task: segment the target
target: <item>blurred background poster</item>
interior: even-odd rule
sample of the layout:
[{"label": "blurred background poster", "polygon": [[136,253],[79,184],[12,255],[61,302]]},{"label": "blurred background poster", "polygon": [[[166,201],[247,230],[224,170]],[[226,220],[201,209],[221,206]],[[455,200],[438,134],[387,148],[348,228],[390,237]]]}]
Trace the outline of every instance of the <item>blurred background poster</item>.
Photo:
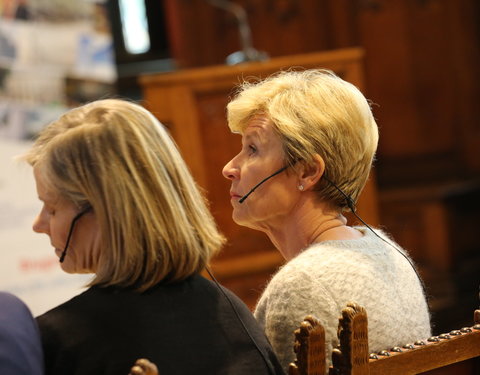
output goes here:
[{"label": "blurred background poster", "polygon": [[23,299],[36,316],[79,293],[92,275],[70,275],[62,272],[47,235],[33,233],[32,224],[41,207],[35,188],[31,166],[13,159],[29,148],[35,136],[45,125],[54,120],[70,108],[91,100],[110,95],[116,76],[111,35],[109,30],[103,1],[43,0],[0,0],[0,290],[8,291]]}]

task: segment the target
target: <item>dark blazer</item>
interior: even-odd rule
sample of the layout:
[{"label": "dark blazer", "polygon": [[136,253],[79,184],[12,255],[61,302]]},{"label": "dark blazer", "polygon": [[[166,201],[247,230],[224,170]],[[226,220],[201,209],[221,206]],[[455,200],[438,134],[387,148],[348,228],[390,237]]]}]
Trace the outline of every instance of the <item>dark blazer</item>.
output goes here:
[{"label": "dark blazer", "polygon": [[160,284],[144,293],[138,293],[128,289],[92,287],[78,296],[37,318],[41,330],[46,366],[46,374],[51,375],[92,375],[127,374],[137,358],[147,358],[158,366],[160,375],[239,374],[245,375],[266,374],[283,374],[282,370],[266,338],[248,308],[232,293],[223,288],[229,300],[215,284],[198,275],[176,284]]},{"label": "dark blazer", "polygon": [[43,358],[38,328],[36,323],[28,307],[19,299],[13,295],[5,292],[0,292],[0,375],[39,375],[43,374]]}]

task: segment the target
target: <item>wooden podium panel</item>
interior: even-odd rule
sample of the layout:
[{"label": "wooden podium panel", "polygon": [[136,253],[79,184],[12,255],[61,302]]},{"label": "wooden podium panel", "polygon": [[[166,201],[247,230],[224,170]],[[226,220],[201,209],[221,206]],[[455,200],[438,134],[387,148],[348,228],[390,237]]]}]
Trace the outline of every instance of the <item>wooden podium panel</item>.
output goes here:
[{"label": "wooden podium panel", "polygon": [[[235,87],[245,79],[256,77],[264,78],[280,70],[312,68],[324,68],[332,70],[344,79],[354,84],[362,90],[364,86],[363,71],[363,50],[355,48],[277,58],[262,62],[255,62],[232,66],[216,66],[142,76],[140,80],[143,92],[144,104],[162,123],[168,127],[193,175],[201,187],[205,189],[207,197],[211,204],[210,208],[221,230],[228,239],[228,243],[221,253],[214,261],[212,267],[218,279],[243,299],[248,305],[253,306],[265,283],[276,269],[283,263],[283,259],[273,246],[265,234],[239,226],[231,218],[232,210],[229,193],[230,182],[222,176],[222,168],[240,150],[241,144],[240,136],[231,133],[226,123],[226,105],[234,93]],[[377,194],[374,178],[371,178],[359,201],[358,212],[366,222],[376,226],[379,222],[378,215]]]}]

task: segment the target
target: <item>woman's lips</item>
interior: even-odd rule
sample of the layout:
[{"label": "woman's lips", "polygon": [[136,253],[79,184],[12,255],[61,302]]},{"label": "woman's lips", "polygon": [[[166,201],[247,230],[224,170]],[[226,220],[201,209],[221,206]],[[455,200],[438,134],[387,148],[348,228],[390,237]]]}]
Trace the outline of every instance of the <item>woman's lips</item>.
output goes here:
[{"label": "woman's lips", "polygon": [[234,192],[230,192],[230,195],[231,199],[238,199],[242,197],[242,195],[237,194],[239,193]]}]

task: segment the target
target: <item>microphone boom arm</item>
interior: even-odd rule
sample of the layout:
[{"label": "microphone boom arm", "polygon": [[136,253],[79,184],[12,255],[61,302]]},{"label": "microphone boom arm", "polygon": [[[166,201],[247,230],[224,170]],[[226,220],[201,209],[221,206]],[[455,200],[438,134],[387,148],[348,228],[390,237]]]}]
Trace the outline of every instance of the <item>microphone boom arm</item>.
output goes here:
[{"label": "microphone boom arm", "polygon": [[253,187],[248,193],[241,198],[239,199],[239,203],[243,203],[248,196],[255,191],[258,187],[271,178],[281,173],[286,170],[289,166],[290,165],[286,165],[275,172],[269,176],[264,179]]}]

